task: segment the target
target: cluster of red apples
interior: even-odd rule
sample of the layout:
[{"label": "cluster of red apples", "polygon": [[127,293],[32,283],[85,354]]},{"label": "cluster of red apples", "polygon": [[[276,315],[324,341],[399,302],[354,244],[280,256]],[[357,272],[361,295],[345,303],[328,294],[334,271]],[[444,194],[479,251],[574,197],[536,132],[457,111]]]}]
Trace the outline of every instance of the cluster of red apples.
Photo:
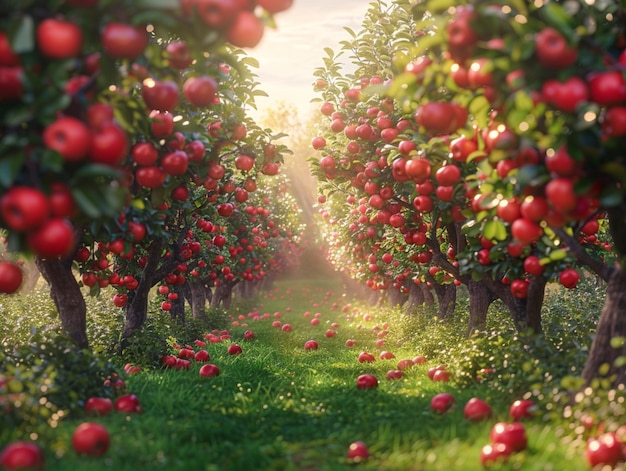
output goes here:
[{"label": "cluster of red apples", "polygon": [[[89,179],[108,193],[111,187],[126,187],[134,181],[146,188],[159,188],[168,177],[181,177],[192,164],[205,158],[207,149],[201,140],[186,140],[182,134],[174,132],[173,110],[184,99],[188,108],[207,108],[218,102],[216,77],[194,73],[186,77],[179,85],[173,81],[161,80],[150,73],[146,63],[155,59],[146,52],[151,42],[153,25],[109,18],[106,23],[88,13],[95,8],[106,8],[97,0],[68,0],[38,15],[31,28],[17,33],[13,30],[0,31],[0,104],[16,111],[15,116],[21,116],[25,103],[34,100],[57,110],[54,114],[39,113],[2,128],[4,137],[15,134],[15,141],[7,140],[3,153],[11,157],[15,167],[5,179],[0,197],[0,215],[3,227],[9,231],[8,243],[10,251],[29,252],[43,259],[65,258],[74,252],[77,241],[74,219],[102,218],[82,195],[78,196],[70,182]],[[262,38],[266,18],[290,7],[294,0],[181,0],[179,5],[166,13],[175,15],[184,23],[201,21],[205,34],[218,33],[213,40],[244,48],[256,46]],[[169,43],[160,54],[172,70],[188,68],[196,59],[190,48],[205,47],[195,43],[191,36]],[[129,79],[134,80],[144,102],[150,134],[143,136],[138,124],[129,124],[128,110],[136,110],[118,86]],[[17,265],[9,261],[0,263],[0,293],[14,293],[21,284],[21,271]],[[44,77],[40,82],[36,75],[58,69],[67,75],[60,91]],[[228,66],[223,66],[222,73],[228,76]],[[25,9],[24,17],[33,19]]]}]

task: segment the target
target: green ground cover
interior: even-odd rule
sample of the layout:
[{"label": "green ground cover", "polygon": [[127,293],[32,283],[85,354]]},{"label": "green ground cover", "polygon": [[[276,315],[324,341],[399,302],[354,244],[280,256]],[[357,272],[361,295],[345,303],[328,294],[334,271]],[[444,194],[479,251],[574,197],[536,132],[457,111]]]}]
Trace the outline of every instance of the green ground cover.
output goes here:
[{"label": "green ground cover", "polygon": [[[407,327],[407,319],[396,311],[362,304],[345,293],[335,277],[311,278],[302,277],[279,280],[273,289],[251,304],[238,304],[228,313],[230,340],[207,344],[212,363],[220,367],[220,377],[200,378],[198,371],[201,365],[193,362],[190,371],[143,368],[140,373],[124,376],[129,392],[139,396],[143,413],[126,415],[116,412],[100,418],[86,417],[81,410],[60,421],[55,429],[37,433],[47,452],[47,470],[297,470],[332,470],[355,469],[388,470],[481,470],[480,449],[489,442],[489,431],[496,421],[508,421],[508,405],[519,396],[518,390],[493,387],[498,383],[469,381],[433,382],[427,377],[428,368],[448,361],[453,372],[469,361],[476,347],[462,347],[453,326],[430,327],[421,334]],[[528,449],[513,456],[504,469],[547,470],[589,469],[584,458],[585,431],[573,431],[573,425],[562,418],[561,409],[546,407],[545,386],[538,386],[534,396],[541,408],[535,419],[525,422],[529,439]],[[104,456],[96,458],[78,457],[71,448],[71,435],[76,426],[87,419],[104,424],[111,434],[111,446]],[[493,417],[478,424],[463,418],[463,405],[474,396],[485,399],[493,408]],[[455,395],[457,406],[443,416],[430,411],[430,399],[440,391]],[[386,371],[395,369],[399,360],[425,354],[429,361],[406,370],[400,380],[385,380]],[[360,439],[367,444],[371,454],[369,459],[356,465],[345,458],[349,444]],[[356,377],[367,372],[379,378],[378,389],[357,390]],[[371,352],[378,358],[374,363],[361,363],[356,359],[361,351]],[[244,350],[241,355],[228,355],[227,346],[238,342]],[[312,338],[320,344],[317,351],[306,351],[303,344]],[[392,352],[396,358],[383,361],[377,357],[384,350]],[[243,340],[244,330],[253,330],[255,339]],[[182,344],[202,339],[191,337],[175,339]],[[335,337],[325,337],[327,328],[337,331]],[[346,347],[346,339],[355,339],[357,345]],[[292,331],[284,332],[281,327],[288,322]],[[310,325],[317,313],[319,325]],[[436,341],[432,338],[436,331],[441,337]],[[384,345],[375,345],[382,337]],[[442,357],[432,357],[434,350]]]}]

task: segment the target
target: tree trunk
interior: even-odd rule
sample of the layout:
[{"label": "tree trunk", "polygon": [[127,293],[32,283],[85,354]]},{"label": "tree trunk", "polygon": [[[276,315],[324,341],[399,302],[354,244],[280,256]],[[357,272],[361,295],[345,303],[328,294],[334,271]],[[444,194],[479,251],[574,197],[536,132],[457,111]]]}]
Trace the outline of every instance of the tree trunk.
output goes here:
[{"label": "tree trunk", "polygon": [[621,357],[626,357],[626,342],[618,342],[618,346],[614,347],[611,342],[613,339],[626,337],[626,290],[626,274],[620,269],[614,269],[609,276],[605,302],[586,364],[581,376],[589,383],[596,378],[603,377],[611,377],[615,386],[626,383],[626,372],[624,366],[616,366],[615,361]]},{"label": "tree trunk", "polygon": [[503,284],[502,282],[493,280],[486,276],[481,282],[492,292],[493,296],[500,300],[505,304],[509,311],[514,324],[518,332],[525,333],[530,329],[535,333],[541,333],[541,312],[547,280],[543,277],[535,277],[531,280],[526,299],[518,299],[511,293],[509,285]]},{"label": "tree trunk", "polygon": [[408,287],[409,292],[408,299],[407,307],[406,309],[407,313],[414,314],[418,313],[418,307],[424,304],[424,295],[422,290],[419,285],[414,283],[410,283]]},{"label": "tree trunk", "polygon": [[145,322],[147,315],[148,299],[151,286],[146,282],[142,283],[140,282],[137,288],[133,291],[126,308],[125,323],[122,332],[122,350],[125,348],[127,339],[131,337],[133,333],[141,328]]},{"label": "tree trunk", "polygon": [[429,305],[433,305],[435,302],[434,296],[433,296],[432,292],[425,283],[421,283],[419,286],[422,291],[424,298],[424,304]]},{"label": "tree trunk", "polygon": [[207,300],[206,293],[206,288],[201,280],[193,280],[188,282],[188,286],[191,294],[190,301],[192,316],[195,319],[206,319],[206,310],[205,308]]},{"label": "tree trunk", "polygon": [[390,286],[388,289],[388,294],[389,304],[393,307],[399,306],[403,304],[406,300],[406,295],[400,291],[400,289]]},{"label": "tree trunk", "polygon": [[526,301],[526,325],[533,333],[538,334],[542,333],[541,314],[544,301],[546,284],[548,280],[543,275],[538,277],[534,277],[530,284]]},{"label": "tree trunk", "polygon": [[211,303],[211,308],[217,308],[221,306],[225,309],[229,309],[231,305],[232,299],[232,292],[234,284],[224,282],[215,288],[212,296]]},{"label": "tree trunk", "polygon": [[76,344],[80,348],[88,348],[88,341],[86,325],[86,304],[78,283],[72,270],[72,259],[58,260],[44,260],[37,258],[35,261],[42,275],[50,287],[50,294],[58,311],[63,330]]},{"label": "tree trunk", "polygon": [[149,250],[147,261],[136,289],[132,291],[126,310],[125,323],[122,332],[122,349],[125,348],[127,339],[131,337],[134,332],[142,327],[145,322],[147,315],[149,293],[157,278],[156,272],[162,257],[162,250],[163,244],[161,240],[153,242]]},{"label": "tree trunk", "polygon": [[378,305],[380,302],[382,295],[380,291],[381,290],[370,290],[369,296],[368,297],[368,301],[369,305],[374,306]]},{"label": "tree trunk", "polygon": [[436,315],[439,319],[445,319],[453,316],[456,305],[456,297],[457,291],[456,287],[453,283],[441,284],[437,283],[432,276],[428,275],[426,277],[431,283],[437,299],[438,309]]},{"label": "tree trunk", "polygon": [[171,301],[171,308],[170,315],[171,313],[171,318],[177,320],[181,324],[185,324],[185,298],[183,294],[183,290],[178,286],[179,289],[176,289],[172,291],[178,294],[178,297],[174,300]]},{"label": "tree trunk", "polygon": [[468,284],[469,298],[469,308],[468,337],[477,331],[484,330],[486,323],[488,309],[491,304],[497,297],[481,282],[471,280]]}]

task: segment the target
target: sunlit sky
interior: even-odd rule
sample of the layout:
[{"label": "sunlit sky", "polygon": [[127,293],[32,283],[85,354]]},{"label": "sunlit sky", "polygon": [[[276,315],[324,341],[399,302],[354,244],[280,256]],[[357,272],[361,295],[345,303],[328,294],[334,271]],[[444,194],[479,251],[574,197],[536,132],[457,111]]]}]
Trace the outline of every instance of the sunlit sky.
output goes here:
[{"label": "sunlit sky", "polygon": [[269,94],[270,98],[260,98],[256,100],[260,114],[275,101],[283,101],[294,104],[305,113],[310,109],[310,100],[316,96],[312,86],[314,79],[313,73],[314,69],[323,65],[324,47],[329,47],[336,51],[340,49],[339,42],[351,38],[343,28],[347,26],[356,31],[359,30],[369,5],[369,0],[294,0],[293,6],[288,10],[276,15],[277,30],[267,28],[260,45],[247,53],[260,61],[260,68],[256,70],[261,89]]}]

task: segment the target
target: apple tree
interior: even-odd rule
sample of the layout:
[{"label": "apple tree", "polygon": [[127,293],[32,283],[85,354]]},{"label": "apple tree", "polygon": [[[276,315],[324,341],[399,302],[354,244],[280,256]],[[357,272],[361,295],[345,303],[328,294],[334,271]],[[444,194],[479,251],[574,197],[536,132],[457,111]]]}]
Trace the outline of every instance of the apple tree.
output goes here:
[{"label": "apple tree", "polygon": [[[72,271],[72,261],[83,239],[108,243],[107,236],[115,233],[116,227],[130,230],[130,220],[120,219],[120,214],[142,204],[132,198],[132,186],[161,179],[164,170],[156,167],[136,173],[129,155],[139,143],[159,142],[170,134],[163,131],[174,124],[173,110],[179,98],[179,89],[170,83],[160,86],[160,75],[151,76],[153,66],[162,71],[168,63],[173,69],[180,70],[203,63],[208,56],[234,60],[232,47],[252,47],[261,40],[265,23],[271,23],[271,15],[289,6],[291,2],[267,0],[256,2],[219,2],[224,8],[216,9],[211,1],[143,1],[131,3],[91,0],[70,0],[42,6],[30,1],[0,8],[0,80],[2,84],[0,118],[0,147],[2,151],[1,220],[10,253],[33,254],[43,275],[48,282],[64,328],[79,346],[87,346],[84,299]],[[205,94],[218,84],[200,72],[199,66],[185,77],[182,94],[187,102],[196,107],[209,106]],[[14,264],[3,262],[0,291],[14,292],[20,285],[20,273]],[[181,162],[180,153],[168,160]],[[154,135],[155,126],[163,135]],[[200,152],[199,146],[189,152]]]},{"label": "apple tree", "polygon": [[[618,193],[612,184],[604,188],[581,174],[583,148],[579,139],[593,130],[600,134],[595,144],[600,149],[619,137],[615,124],[605,125],[604,111],[620,103],[594,102],[591,83],[584,99],[572,102],[572,93],[562,90],[557,79],[567,74],[580,75],[573,67],[585,58],[587,69],[582,75],[588,80],[603,70],[590,52],[557,67],[534,68],[543,41],[553,46],[555,29],[567,31],[564,11],[551,3],[540,7],[471,5],[455,7],[452,2],[397,2],[385,13],[373,6],[364,24],[367,30],[353,42],[343,44],[358,57],[356,74],[341,79],[338,65],[329,57],[325,68],[317,72],[326,103],[334,96],[343,113],[356,111],[360,120],[342,127],[331,105],[322,104],[321,112],[329,111],[330,123],[325,124],[332,133],[353,132],[351,146],[374,142],[365,153],[356,155],[323,142],[323,156],[314,166],[323,181],[323,191],[345,191],[345,187],[361,187],[368,196],[369,211],[377,217],[391,203],[402,208],[394,222],[401,233],[425,224],[420,243],[429,249],[431,260],[470,288],[470,328],[481,325],[490,302],[499,298],[507,305],[518,328],[542,329],[540,315],[546,281],[556,278],[567,288],[574,288],[578,279],[577,263],[605,277],[608,244],[597,233]],[[611,21],[620,16],[616,6],[581,7],[575,11],[582,17],[593,12],[593,18],[607,17],[611,20],[604,35],[595,29],[586,35],[597,37],[616,58],[605,67],[618,69],[619,50],[613,50],[620,33]],[[395,41],[386,41],[382,54],[377,49],[385,39],[384,23],[405,24],[397,19],[409,13],[414,18],[413,29],[400,27]],[[359,79],[377,74],[377,83],[363,88],[358,95],[350,90]],[[395,99],[392,109],[373,108],[367,100]],[[575,41],[578,33],[569,28],[569,41]],[[614,72],[607,77],[621,83]],[[566,101],[558,108],[554,99]],[[370,41],[361,41],[374,31]],[[389,110],[399,114],[394,121]],[[566,40],[560,43],[574,49]],[[597,114],[583,114],[590,109]]]},{"label": "apple tree", "polygon": [[[574,2],[568,4],[511,2],[492,5],[474,2],[458,7],[427,2],[414,8],[415,17],[420,21],[427,10],[438,18],[429,42],[417,52],[436,53],[438,61],[454,78],[458,100],[467,89],[480,149],[487,155],[478,165],[475,182],[477,210],[476,224],[465,228],[468,235],[477,227],[495,245],[516,243],[522,246],[523,270],[511,271],[531,290],[534,280],[549,276],[557,277],[566,288],[574,288],[579,276],[574,264],[581,264],[608,282],[606,302],[583,377],[589,380],[601,374],[606,364],[619,382],[623,382],[623,368],[616,368],[615,359],[624,353],[611,347],[611,338],[623,336],[618,307],[623,287],[622,257],[623,205],[621,150],[624,135],[619,116],[624,103],[623,4]],[[597,232],[604,219],[608,225],[612,245],[599,241]],[[616,264],[607,263],[606,249],[612,249]],[[505,210],[518,203],[520,212],[516,217]]]}]

